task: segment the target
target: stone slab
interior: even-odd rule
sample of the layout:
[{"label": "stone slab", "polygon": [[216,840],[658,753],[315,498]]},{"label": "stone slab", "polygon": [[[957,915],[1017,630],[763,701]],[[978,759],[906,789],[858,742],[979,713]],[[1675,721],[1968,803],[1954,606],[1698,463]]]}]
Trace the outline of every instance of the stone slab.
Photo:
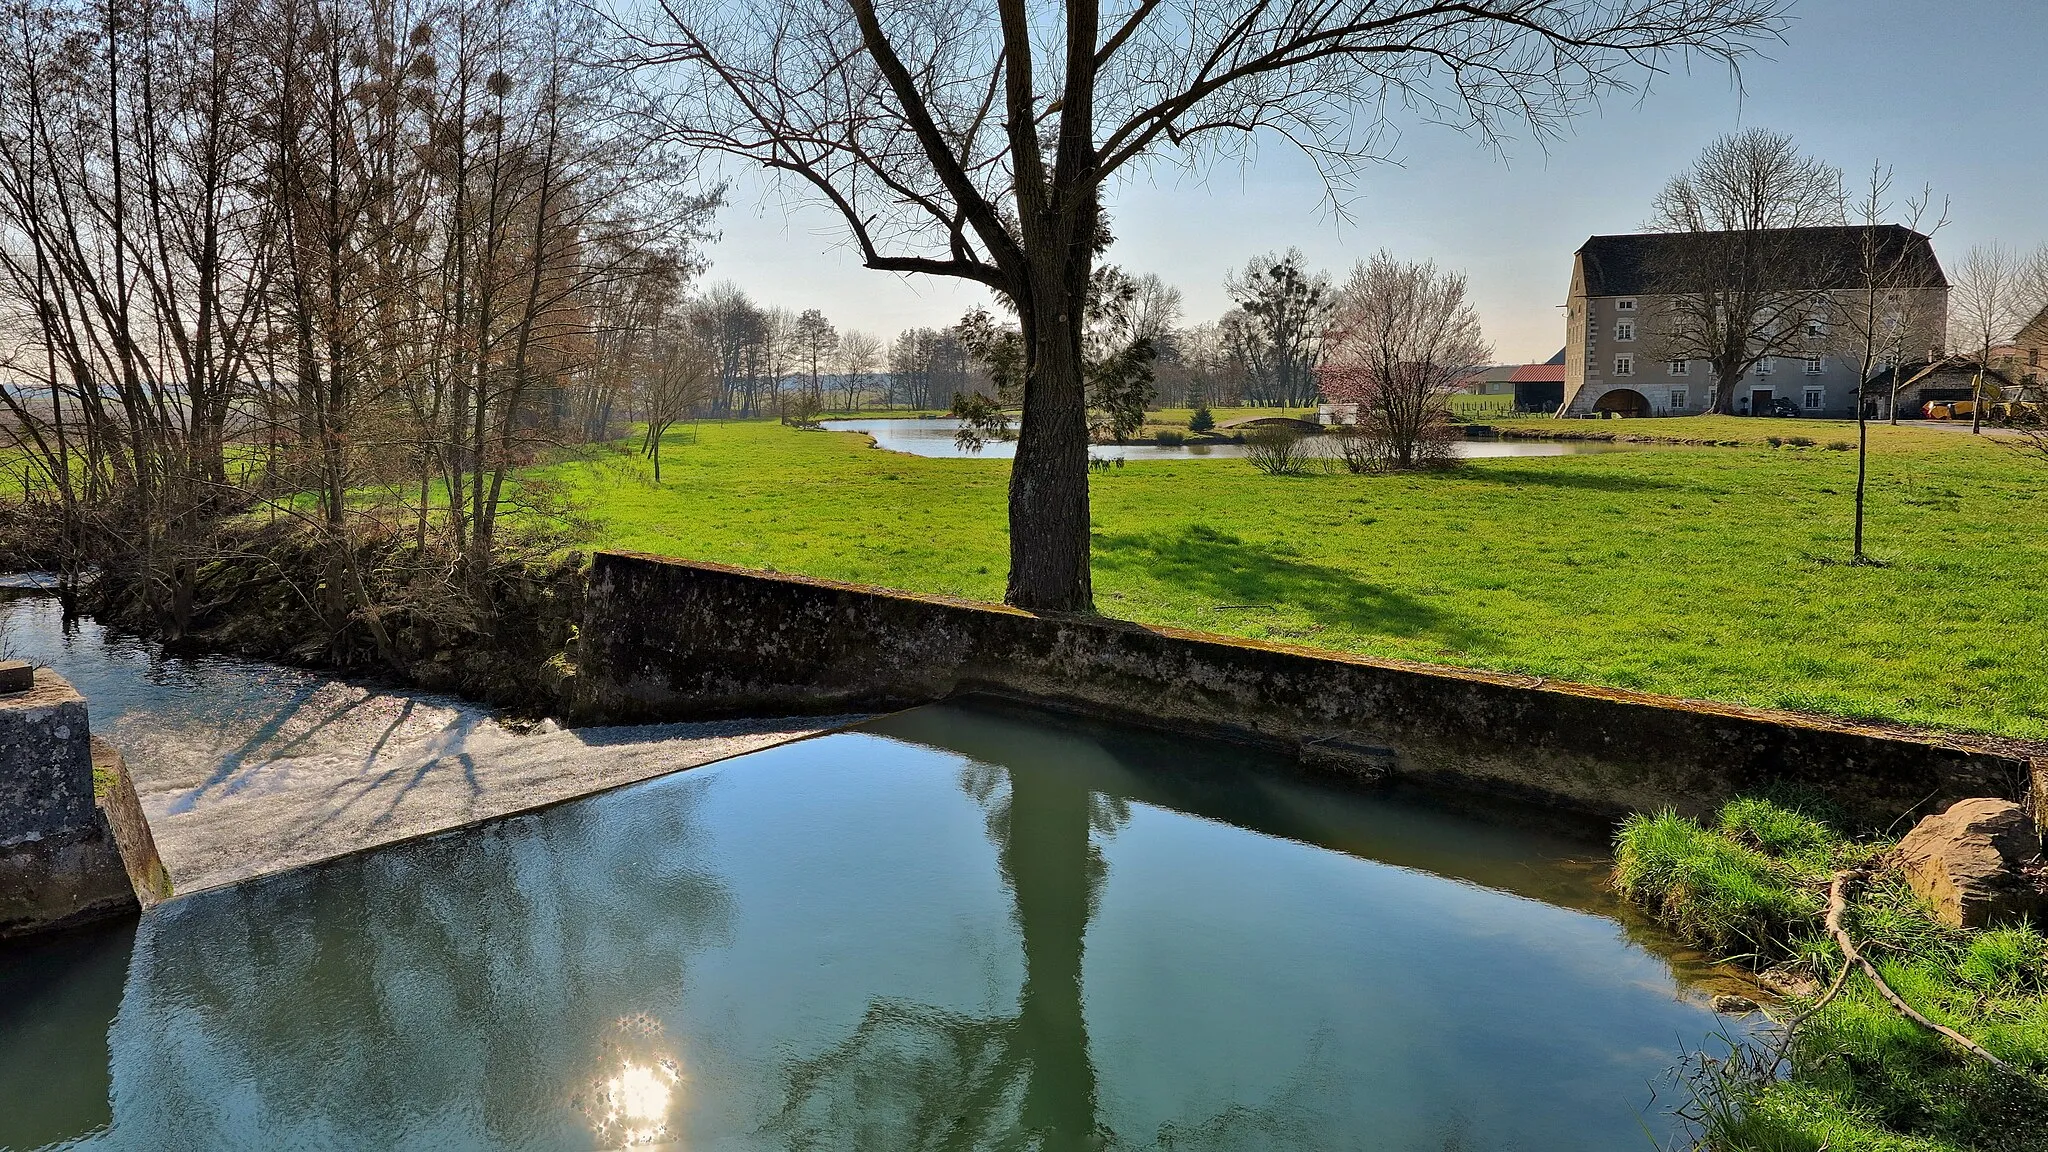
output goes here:
[{"label": "stone slab", "polygon": [[131,757],[142,804],[176,895],[214,888],[412,838],[443,832],[816,735],[867,719],[855,715],[555,730],[523,735],[466,714],[453,713],[444,729],[393,752],[332,751],[244,761],[225,777],[194,783],[180,764],[151,765],[140,752]]}]

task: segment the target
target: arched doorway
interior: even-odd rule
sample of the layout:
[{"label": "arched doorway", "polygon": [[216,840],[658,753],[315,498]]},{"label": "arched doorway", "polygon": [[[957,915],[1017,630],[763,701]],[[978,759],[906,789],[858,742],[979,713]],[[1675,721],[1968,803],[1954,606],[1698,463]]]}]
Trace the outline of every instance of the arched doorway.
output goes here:
[{"label": "arched doorway", "polygon": [[1631,389],[1622,388],[1608,391],[1598,398],[1595,405],[1596,412],[1611,413],[1623,417],[1648,417],[1651,411],[1649,403],[1643,395]]}]

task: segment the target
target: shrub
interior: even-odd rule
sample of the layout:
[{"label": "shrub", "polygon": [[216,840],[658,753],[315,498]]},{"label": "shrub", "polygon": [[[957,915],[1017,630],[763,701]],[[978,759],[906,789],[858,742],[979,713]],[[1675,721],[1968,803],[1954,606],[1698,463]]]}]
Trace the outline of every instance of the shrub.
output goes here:
[{"label": "shrub", "polygon": [[1829,442],[1826,446],[1827,449],[1833,451],[1850,451],[1856,446],[1850,441],[1837,439]]},{"label": "shrub", "polygon": [[1785,443],[1795,447],[1805,448],[1814,446],[1816,442],[1813,438],[1804,436],[1793,436],[1786,438]]},{"label": "shrub", "polygon": [[1157,432],[1156,441],[1160,446],[1176,447],[1183,445],[1186,441],[1186,437],[1177,430],[1165,429]]},{"label": "shrub", "polygon": [[1310,455],[1304,443],[1308,434],[1292,424],[1256,425],[1244,433],[1247,460],[1256,468],[1269,475],[1298,474],[1306,470]]},{"label": "shrub", "polygon": [[1206,433],[1212,431],[1215,427],[1215,420],[1208,406],[1204,403],[1196,407],[1189,422],[1189,430],[1196,433]]},{"label": "shrub", "polygon": [[1778,448],[1784,445],[1784,439],[1776,435],[1766,436],[1765,441],[1768,446],[1772,448]]}]

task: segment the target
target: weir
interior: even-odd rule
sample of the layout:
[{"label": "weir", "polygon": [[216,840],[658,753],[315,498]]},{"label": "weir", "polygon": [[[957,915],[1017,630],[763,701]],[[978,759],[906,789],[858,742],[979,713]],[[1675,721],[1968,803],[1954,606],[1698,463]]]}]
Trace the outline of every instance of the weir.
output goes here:
[{"label": "weir", "polygon": [[1375,659],[1091,617],[1031,613],[995,605],[629,553],[603,552],[594,556],[580,637],[579,708],[614,722],[807,712],[877,711],[984,693],[1172,730],[1281,747],[1310,765],[1376,780],[1389,776],[1449,790],[1505,794],[1609,818],[1668,807],[1697,815],[1738,794],[1782,782],[1811,788],[1832,798],[1852,821],[1879,828],[1970,796],[2048,796],[2048,753],[2009,742],[1891,730],[1848,721],[1402,661]]}]

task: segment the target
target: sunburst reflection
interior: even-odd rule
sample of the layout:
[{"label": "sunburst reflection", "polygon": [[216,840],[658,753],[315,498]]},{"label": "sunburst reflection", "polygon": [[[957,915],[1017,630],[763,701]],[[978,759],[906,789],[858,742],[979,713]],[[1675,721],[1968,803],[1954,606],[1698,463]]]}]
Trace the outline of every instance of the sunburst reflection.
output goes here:
[{"label": "sunburst reflection", "polygon": [[600,1148],[635,1148],[672,1140],[670,1121],[684,1077],[678,1060],[662,1051],[660,1024],[642,1015],[620,1020],[613,1038],[605,1043],[604,1069],[594,1086],[594,1107],[589,1110]]}]

